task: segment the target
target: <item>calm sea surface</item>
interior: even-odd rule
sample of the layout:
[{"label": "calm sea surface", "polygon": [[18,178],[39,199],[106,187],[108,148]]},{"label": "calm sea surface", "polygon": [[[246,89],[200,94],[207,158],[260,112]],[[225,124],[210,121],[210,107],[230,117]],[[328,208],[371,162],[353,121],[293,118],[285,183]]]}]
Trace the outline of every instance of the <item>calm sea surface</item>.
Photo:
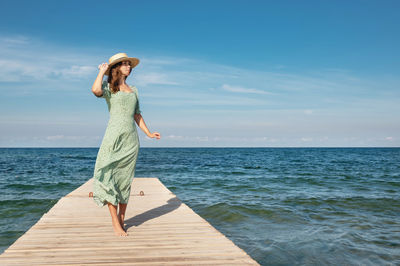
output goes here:
[{"label": "calm sea surface", "polygon": [[[145,148],[141,147],[136,170],[136,177],[157,177],[185,203],[262,265],[400,265],[400,148]],[[0,252],[2,252],[41,218],[59,199],[92,178],[98,148],[0,148]]]}]

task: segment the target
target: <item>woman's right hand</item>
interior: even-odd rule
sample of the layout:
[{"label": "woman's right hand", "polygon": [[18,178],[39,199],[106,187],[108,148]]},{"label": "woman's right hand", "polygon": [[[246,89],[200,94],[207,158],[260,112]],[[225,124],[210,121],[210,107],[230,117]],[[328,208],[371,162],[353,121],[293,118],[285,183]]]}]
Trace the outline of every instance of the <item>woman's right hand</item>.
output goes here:
[{"label": "woman's right hand", "polygon": [[104,74],[106,71],[108,67],[108,63],[103,63],[98,66],[99,70],[99,73]]}]

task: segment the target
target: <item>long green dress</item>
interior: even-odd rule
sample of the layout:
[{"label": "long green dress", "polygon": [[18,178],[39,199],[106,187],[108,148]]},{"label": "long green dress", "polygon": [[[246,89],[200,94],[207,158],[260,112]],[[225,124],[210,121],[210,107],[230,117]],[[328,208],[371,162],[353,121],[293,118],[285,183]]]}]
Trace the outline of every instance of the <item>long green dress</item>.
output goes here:
[{"label": "long green dress", "polygon": [[106,100],[109,112],[109,121],[100,147],[98,152],[94,170],[93,195],[93,199],[98,206],[102,207],[109,202],[114,205],[121,203],[128,203],[132,183],[135,172],[137,159],[140,145],[138,134],[134,118],[134,114],[141,114],[139,103],[138,91],[135,86],[130,86],[133,92],[131,93],[119,91],[114,94],[110,90],[109,83],[103,80],[102,87],[103,94],[102,97]]}]

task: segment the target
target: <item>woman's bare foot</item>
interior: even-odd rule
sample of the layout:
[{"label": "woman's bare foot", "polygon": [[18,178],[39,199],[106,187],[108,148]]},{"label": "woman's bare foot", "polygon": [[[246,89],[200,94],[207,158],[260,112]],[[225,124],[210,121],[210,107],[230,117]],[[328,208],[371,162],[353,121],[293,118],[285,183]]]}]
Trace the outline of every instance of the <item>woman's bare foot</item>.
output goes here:
[{"label": "woman's bare foot", "polygon": [[126,228],[124,227],[124,223],[123,216],[119,215],[118,215],[119,222],[121,226],[121,227],[126,233]]},{"label": "woman's bare foot", "polygon": [[112,219],[113,229],[114,229],[115,235],[120,236],[128,236],[128,233],[124,231],[124,230],[121,226],[119,219],[118,220]]}]

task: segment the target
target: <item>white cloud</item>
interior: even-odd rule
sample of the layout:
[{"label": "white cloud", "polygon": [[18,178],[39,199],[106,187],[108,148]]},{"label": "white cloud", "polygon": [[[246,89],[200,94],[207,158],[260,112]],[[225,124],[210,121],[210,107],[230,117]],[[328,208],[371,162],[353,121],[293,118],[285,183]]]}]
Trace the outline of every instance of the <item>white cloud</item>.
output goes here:
[{"label": "white cloud", "polygon": [[0,62],[1,67],[0,70],[0,82],[24,82],[28,81],[30,82],[34,81],[45,82],[51,80],[67,80],[74,79],[72,80],[87,78],[95,75],[97,68],[93,66],[85,65],[74,65],[63,61],[63,57],[53,60],[55,61],[38,59],[32,60],[27,58],[25,59],[1,59]]},{"label": "white cloud", "polygon": [[97,68],[97,67],[92,66],[88,66],[80,65],[82,66],[76,65],[75,65],[70,66],[70,67],[58,70],[56,70],[50,73],[54,73],[56,75],[60,75],[64,77],[62,78],[68,79],[85,78],[91,75],[96,72]]},{"label": "white cloud", "polygon": [[137,84],[140,86],[145,86],[153,84],[166,85],[177,85],[180,83],[173,81],[169,80],[167,75],[165,74],[163,74],[154,72],[152,73],[148,73],[139,75],[137,78]]},{"label": "white cloud", "polygon": [[3,46],[14,47],[20,46],[21,45],[26,45],[30,43],[30,38],[26,37],[28,36],[20,35],[15,35],[13,36],[8,36],[0,37],[0,44],[3,44]]},{"label": "white cloud", "polygon": [[69,140],[89,140],[87,139],[93,140],[97,140],[101,138],[98,136],[87,136],[73,135],[69,136],[63,135],[51,135],[53,136],[48,136],[47,135],[46,140],[52,141]]},{"label": "white cloud", "polygon": [[175,140],[182,140],[188,137],[173,135],[169,135],[164,138]]},{"label": "white cloud", "polygon": [[[388,81],[383,78],[355,76],[350,70],[330,69],[314,71],[290,72],[290,67],[269,66],[272,71],[239,68],[196,59],[169,57],[151,57],[126,51],[130,55],[139,57],[142,62],[127,81],[138,85],[143,110],[154,126],[161,125],[171,133],[162,139],[172,142],[199,143],[261,143],[297,145],[306,143],[307,145],[333,143],[360,144],[367,143],[367,137],[373,136],[370,142],[397,145],[399,139],[396,135],[400,124],[398,119],[399,79],[395,78]],[[8,83],[0,85],[0,91],[7,91],[7,97],[15,97],[15,104],[5,103],[0,105],[5,122],[16,132],[24,132],[31,125],[43,125],[40,141],[52,143],[68,140],[72,144],[79,136],[81,123],[91,128],[95,122],[87,117],[94,117],[89,112],[106,114],[105,105],[94,104],[88,89],[96,78],[98,64],[108,59],[107,51],[86,51],[79,47],[58,46],[27,36],[17,36],[0,37],[0,82],[13,82],[11,91]],[[45,123],[55,120],[62,125],[67,124],[78,133],[60,131],[47,132],[52,126]],[[29,95],[36,93],[40,87],[40,105],[32,102],[30,106],[22,106],[21,102],[29,104]],[[84,114],[80,125],[74,118],[72,112]],[[229,132],[233,136],[214,136],[215,130]],[[66,96],[73,95],[62,100],[56,95],[61,89]],[[249,132],[259,132],[259,136],[244,137]],[[177,133],[175,125],[188,131]],[[346,133],[356,137],[344,139]],[[10,116],[23,119],[15,122]],[[55,108],[57,112],[57,120],[53,118]],[[82,144],[90,139],[83,137]],[[18,101],[23,93],[24,101]],[[378,131],[385,136],[373,134]],[[96,123],[102,125],[99,118]],[[286,142],[285,137],[292,138]]]},{"label": "white cloud", "polygon": [[304,113],[307,114],[312,114],[313,112],[313,110],[311,110],[307,109],[309,110],[304,110]]},{"label": "white cloud", "polygon": [[284,65],[277,65],[273,67],[276,69],[283,69],[287,67]]},{"label": "white cloud", "polygon": [[207,136],[196,136],[195,139],[199,141],[209,141],[209,137]]},{"label": "white cloud", "polygon": [[[334,69],[316,72],[290,73],[279,67],[274,72],[250,70],[193,59],[170,57],[165,56],[156,58],[145,55],[138,55],[142,63],[134,71],[132,77],[139,86],[152,92],[146,96],[150,98],[161,95],[172,98],[177,97],[189,91],[197,95],[192,98],[201,101],[205,101],[209,95],[201,95],[202,92],[213,90],[207,88],[217,88],[216,92],[222,91],[245,95],[243,100],[250,99],[256,95],[261,96],[270,95],[274,103],[282,107],[294,102],[297,106],[302,103],[298,98],[308,97],[308,101],[317,98],[320,104],[342,104],[346,102],[350,105],[362,101],[363,97],[358,96],[356,91],[361,91],[364,96],[366,90],[375,90],[376,83],[351,75],[350,71]],[[79,50],[72,50],[73,48],[60,47],[25,36],[0,37],[0,65],[5,66],[0,69],[0,82],[40,82],[41,86],[51,81],[63,81],[66,87],[70,87],[67,82],[81,80],[86,82],[85,86],[95,78],[97,73],[97,66],[101,60],[98,55]],[[163,90],[161,86],[171,86],[181,91]],[[213,95],[213,99],[223,100],[226,95]],[[393,88],[398,85],[398,81],[394,81]],[[313,111],[305,111],[307,115]]]},{"label": "white cloud", "polygon": [[63,135],[56,135],[52,136],[47,136],[46,139],[49,140],[58,140],[63,139],[66,137]]},{"label": "white cloud", "polygon": [[142,65],[146,65],[149,67],[156,68],[160,68],[158,67],[167,65],[166,66],[170,67],[174,65],[179,65],[193,63],[193,59],[185,58],[178,58],[165,56],[159,57],[155,57],[143,56],[140,60],[140,61]]},{"label": "white cloud", "polygon": [[232,92],[245,93],[263,94],[272,94],[272,93],[265,91],[251,88],[247,88],[236,86],[232,86],[227,84],[223,84],[221,89]]},{"label": "white cloud", "polygon": [[63,47],[57,47],[47,43],[44,43],[37,39],[26,36],[18,35],[19,36],[4,37],[0,38],[0,67],[0,82],[47,82],[53,80],[68,80],[72,79],[75,81],[78,79],[87,78],[96,74],[97,66],[87,64],[93,61],[94,56],[82,53],[69,51]]}]

